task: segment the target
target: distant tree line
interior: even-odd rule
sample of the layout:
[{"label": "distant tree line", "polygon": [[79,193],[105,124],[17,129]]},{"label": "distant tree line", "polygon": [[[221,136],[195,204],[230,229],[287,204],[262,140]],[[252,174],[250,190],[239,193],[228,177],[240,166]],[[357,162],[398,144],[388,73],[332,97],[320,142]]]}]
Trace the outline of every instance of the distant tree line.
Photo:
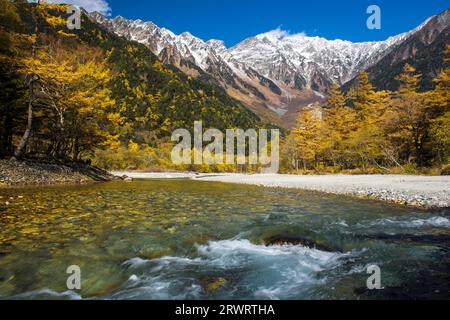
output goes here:
[{"label": "distant tree line", "polygon": [[[448,166],[450,158],[450,69],[446,67],[434,81],[435,86],[433,90],[421,91],[419,87],[421,76],[411,65],[405,65],[403,72],[398,78],[401,87],[396,91],[376,91],[369,81],[368,74],[364,72],[359,75],[356,87],[344,95],[338,86],[333,87],[325,104],[300,113],[295,126],[285,141],[283,155],[286,170],[305,171],[312,170],[338,172],[344,170],[358,169],[362,171],[388,172],[392,168],[399,168],[399,172],[434,166],[441,167]],[[448,47],[446,63],[450,62],[450,46]]]}]

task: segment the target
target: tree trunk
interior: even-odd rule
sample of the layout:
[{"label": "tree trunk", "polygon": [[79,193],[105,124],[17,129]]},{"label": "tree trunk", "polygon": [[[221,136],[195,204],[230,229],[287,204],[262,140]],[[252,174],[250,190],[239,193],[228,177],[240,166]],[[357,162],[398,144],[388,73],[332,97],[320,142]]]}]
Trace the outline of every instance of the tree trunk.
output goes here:
[{"label": "tree trunk", "polygon": [[[29,96],[28,107],[28,111],[27,124],[26,129],[16,150],[11,160],[17,160],[22,157],[30,135],[31,133],[33,121],[33,106],[35,95],[34,90],[35,82],[39,79],[34,75],[29,75],[31,79],[28,79]],[[33,9],[32,14],[34,25],[34,33],[36,37],[36,42],[38,35],[38,22],[37,17]],[[35,42],[32,46],[32,50],[31,54],[34,59],[37,55],[37,43]],[[41,4],[42,0],[37,0],[37,7]]]},{"label": "tree trunk", "polygon": [[10,108],[6,108],[5,112],[1,125],[1,131],[0,136],[1,134],[0,151],[0,158],[4,158],[11,155],[12,151],[12,130],[11,115],[8,109]]},{"label": "tree trunk", "polygon": [[17,160],[21,158],[22,157],[30,135],[31,134],[33,119],[33,102],[34,96],[33,92],[34,90],[33,88],[34,84],[30,82],[30,96],[28,106],[28,116],[26,129],[16,150],[12,159]]},{"label": "tree trunk", "polygon": [[79,154],[80,150],[79,149],[79,145],[77,139],[76,139],[74,143],[73,150],[73,161],[76,162],[79,160]]}]

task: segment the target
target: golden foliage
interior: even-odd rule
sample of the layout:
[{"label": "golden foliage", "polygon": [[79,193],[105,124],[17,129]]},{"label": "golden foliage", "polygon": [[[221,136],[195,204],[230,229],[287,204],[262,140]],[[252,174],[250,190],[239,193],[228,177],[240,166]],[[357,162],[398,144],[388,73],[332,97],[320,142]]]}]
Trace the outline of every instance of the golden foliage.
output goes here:
[{"label": "golden foliage", "polygon": [[[411,172],[410,168],[449,163],[450,151],[450,87],[450,69],[446,68],[435,80],[436,89],[422,93],[418,88],[421,77],[412,66],[407,64],[399,78],[400,86],[397,92],[376,91],[370,83],[367,72],[359,75],[357,87],[351,90],[348,95],[349,107],[345,98],[337,86],[333,87],[326,103],[322,106],[324,117],[316,117],[313,111],[308,110],[300,114],[295,127],[285,141],[283,157],[288,160],[284,162],[287,168],[298,170],[301,162],[304,171],[312,169],[326,171],[326,167],[331,167],[333,171],[361,169],[362,172],[368,172],[374,167],[379,172],[389,172],[391,167],[397,167],[406,172]],[[446,54],[450,56],[450,46]]]}]

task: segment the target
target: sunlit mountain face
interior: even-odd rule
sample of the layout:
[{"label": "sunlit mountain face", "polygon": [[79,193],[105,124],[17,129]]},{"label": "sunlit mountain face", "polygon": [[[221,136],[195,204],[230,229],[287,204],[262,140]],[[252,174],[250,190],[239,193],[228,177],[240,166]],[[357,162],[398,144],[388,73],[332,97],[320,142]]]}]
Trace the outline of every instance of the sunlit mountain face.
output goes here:
[{"label": "sunlit mountain face", "polygon": [[[299,111],[315,102],[323,102],[328,91],[334,83],[345,84],[355,78],[357,74],[374,66],[388,55],[396,51],[399,46],[419,34],[431,34],[431,37],[422,37],[424,47],[433,46],[434,40],[449,31],[449,9],[439,15],[428,19],[414,30],[389,38],[384,41],[355,43],[343,40],[329,40],[319,37],[309,37],[304,34],[294,34],[278,29],[246,39],[233,47],[227,48],[221,40],[204,41],[187,32],[177,35],[169,30],[158,26],[153,23],[140,20],[128,20],[120,16],[110,20],[98,13],[90,14],[93,18],[117,34],[131,40],[143,43],[166,63],[175,65],[187,74],[199,77],[223,86],[231,96],[237,98],[263,117],[278,122],[286,127],[292,126],[292,120]],[[402,59],[407,59],[415,50],[402,54]]]}]

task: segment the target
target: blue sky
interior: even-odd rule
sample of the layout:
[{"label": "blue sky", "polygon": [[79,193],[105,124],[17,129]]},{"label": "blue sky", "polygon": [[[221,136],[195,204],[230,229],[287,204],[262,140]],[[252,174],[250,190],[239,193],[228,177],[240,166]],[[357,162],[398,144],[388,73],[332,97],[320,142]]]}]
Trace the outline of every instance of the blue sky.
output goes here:
[{"label": "blue sky", "polygon": [[[304,32],[310,36],[320,36],[329,39],[340,39],[354,41],[364,41],[383,40],[391,36],[413,29],[430,16],[438,13],[450,7],[450,0],[307,0],[173,0],[88,0],[91,4],[101,7],[108,3],[113,17],[119,15],[132,19],[149,20],[178,34],[187,31],[205,40],[214,38],[224,40],[228,47],[241,41],[248,37],[275,29],[279,27],[292,33]],[[382,18],[382,30],[369,30],[366,26],[366,21],[369,15],[365,13],[368,6],[374,4],[381,8]],[[87,2],[82,0],[70,0],[74,2]]]}]

